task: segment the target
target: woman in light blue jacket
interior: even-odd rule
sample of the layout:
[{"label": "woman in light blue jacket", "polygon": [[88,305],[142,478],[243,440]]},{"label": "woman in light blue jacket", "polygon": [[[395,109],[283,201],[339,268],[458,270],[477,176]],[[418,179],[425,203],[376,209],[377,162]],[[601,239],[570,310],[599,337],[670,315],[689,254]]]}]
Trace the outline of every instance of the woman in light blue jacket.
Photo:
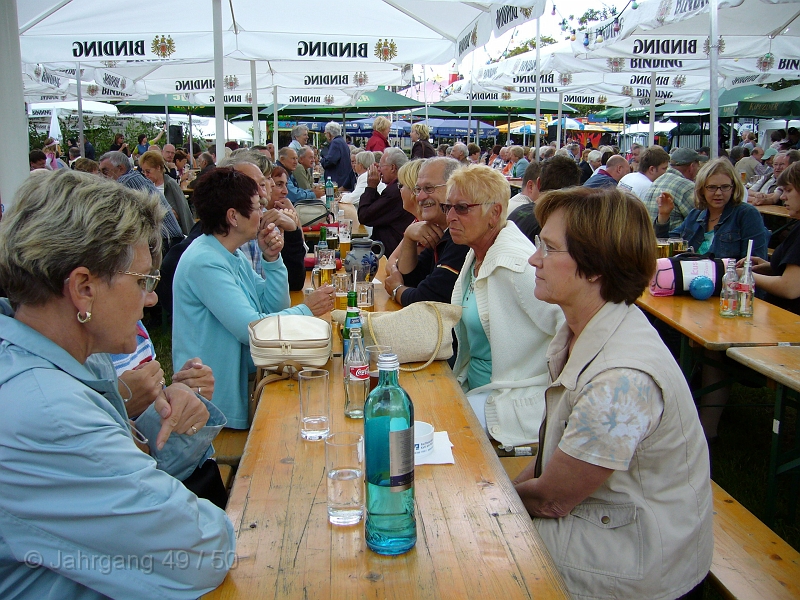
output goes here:
[{"label": "woman in light blue jacket", "polygon": [[[235,541],[232,526],[224,512],[206,500],[200,500],[165,470],[190,473],[205,457],[208,440],[197,446],[200,453],[181,466],[171,447],[189,448],[183,441],[202,436],[212,408],[182,383],[172,383],[132,426],[109,358],[104,365],[88,362],[103,353],[132,353],[137,347],[137,324],[144,308],[157,302],[153,289],[159,277],[150,248],[160,248],[160,227],[163,211],[154,198],[93,176],[66,169],[32,176],[21,187],[10,210],[0,224],[0,278],[11,302],[0,302],[0,462],[0,598],[197,598],[219,585],[233,561]],[[179,556],[199,568],[175,568]]]},{"label": "woman in light blue jacket", "polygon": [[[236,429],[248,429],[248,376],[255,371],[249,348],[248,324],[273,313],[290,314],[321,315],[333,309],[334,293],[332,286],[321,287],[306,298],[306,304],[290,308],[288,275],[280,253],[283,247],[283,237],[274,224],[261,221],[262,213],[255,181],[243,173],[230,168],[217,168],[199,180],[192,197],[205,234],[195,240],[183,254],[176,270],[173,285],[173,365],[179,365],[196,356],[212,369],[216,382],[214,401],[227,418],[227,426]],[[238,248],[256,238],[262,253],[263,279],[255,273],[251,263]]]}]

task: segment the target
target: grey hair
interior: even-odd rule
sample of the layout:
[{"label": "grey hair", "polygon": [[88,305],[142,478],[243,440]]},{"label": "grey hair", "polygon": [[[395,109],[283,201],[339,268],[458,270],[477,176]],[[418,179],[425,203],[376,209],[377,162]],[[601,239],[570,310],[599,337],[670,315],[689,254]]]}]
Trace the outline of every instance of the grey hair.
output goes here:
[{"label": "grey hair", "polygon": [[297,150],[296,151],[298,158],[300,158],[304,157],[306,153],[310,152],[313,153],[313,150],[308,146],[301,146],[301,148]]},{"label": "grey hair", "polygon": [[99,158],[98,163],[108,160],[114,167],[124,166],[129,170],[131,166],[130,160],[127,155],[122,152],[118,151],[108,151]]},{"label": "grey hair", "polygon": [[395,147],[389,147],[384,150],[384,154],[386,157],[386,163],[393,165],[398,169],[408,162],[408,158],[404,151],[399,148]]},{"label": "grey hair", "polygon": [[588,161],[591,162],[597,162],[601,161],[602,157],[602,153],[598,150],[593,150],[589,153],[588,157]]},{"label": "grey hair", "polygon": [[356,156],[356,162],[364,168],[369,169],[376,161],[373,153],[369,151],[360,151]]},{"label": "grey hair", "polygon": [[457,150],[462,153],[465,158],[468,156],[468,151],[467,147],[464,143],[460,142],[456,142],[452,147],[451,152],[452,155],[452,151],[456,151]]},{"label": "grey hair", "polygon": [[308,133],[308,127],[305,125],[295,125],[291,130],[291,135],[292,139],[296,139],[300,136]]},{"label": "grey hair", "polygon": [[426,159],[419,170],[431,168],[437,165],[443,165],[443,181],[447,182],[451,176],[457,169],[462,167],[462,164],[457,160],[450,157],[431,157],[433,158]]},{"label": "grey hair", "polygon": [[332,121],[327,123],[325,127],[325,132],[335,137],[342,135],[342,130],[341,125],[336,122]]},{"label": "grey hair", "polygon": [[226,157],[219,161],[218,167],[233,167],[238,164],[247,163],[256,165],[263,174],[271,173],[272,167],[271,161],[264,155],[257,151],[246,149],[238,149],[232,153],[229,157]]},{"label": "grey hair", "polygon": [[362,151],[362,149],[358,147],[354,146],[350,146],[350,154],[352,155],[356,155]]},{"label": "grey hair", "polygon": [[291,151],[295,151],[293,150],[295,149],[288,146],[279,149],[278,154],[278,160],[283,161]]},{"label": "grey hair", "polygon": [[120,271],[128,270],[134,258],[134,246],[144,243],[148,244],[155,266],[160,263],[161,223],[166,211],[160,206],[158,197],[127,188],[115,182],[85,173],[62,169],[54,172],[38,174],[27,179],[17,191],[13,207],[0,223],[0,278],[13,305],[41,305],[63,295],[64,282],[75,268],[82,266],[108,282]]}]

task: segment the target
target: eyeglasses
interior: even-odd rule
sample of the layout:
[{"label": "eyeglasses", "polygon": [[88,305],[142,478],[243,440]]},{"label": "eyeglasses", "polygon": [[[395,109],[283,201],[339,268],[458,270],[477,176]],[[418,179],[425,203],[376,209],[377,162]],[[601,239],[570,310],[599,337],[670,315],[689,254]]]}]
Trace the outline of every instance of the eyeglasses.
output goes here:
[{"label": "eyeglasses", "polygon": [[440,203],[440,207],[444,215],[447,215],[449,213],[450,209],[454,209],[457,215],[466,215],[472,207],[495,204],[494,202],[488,202],[486,203],[474,203],[468,204],[464,203],[454,204]]},{"label": "eyeglasses", "polygon": [[432,195],[437,188],[446,186],[448,183],[441,183],[443,184],[431,185],[426,185],[422,187],[417,186],[413,188],[415,195],[419,195],[423,191],[428,195]]},{"label": "eyeglasses", "polygon": [[703,187],[708,193],[714,194],[718,191],[722,191],[723,193],[727,193],[731,191],[734,186],[730,184],[723,185],[707,185]]},{"label": "eyeglasses", "polygon": [[119,271],[117,273],[140,277],[139,286],[148,293],[153,292],[160,280],[160,270],[155,270],[150,274],[145,274],[127,271]]},{"label": "eyeglasses", "polygon": [[548,247],[546,243],[542,241],[537,234],[534,238],[534,244],[536,251],[541,251],[542,258],[546,258],[550,253],[564,253],[569,251],[567,250],[555,250]]}]

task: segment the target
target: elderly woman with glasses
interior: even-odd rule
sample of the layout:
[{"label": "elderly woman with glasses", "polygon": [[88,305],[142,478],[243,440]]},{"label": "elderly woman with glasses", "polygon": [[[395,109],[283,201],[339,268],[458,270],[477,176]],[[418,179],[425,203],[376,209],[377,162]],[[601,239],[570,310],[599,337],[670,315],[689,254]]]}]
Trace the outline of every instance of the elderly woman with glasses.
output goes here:
[{"label": "elderly woman with glasses", "polygon": [[194,495],[162,466],[176,446],[184,450],[216,409],[180,382],[167,386],[132,426],[109,353],[133,353],[137,347],[138,324],[145,306],[155,305],[162,208],[154,197],[90,175],[67,169],[31,177],[20,187],[13,206],[0,225],[0,276],[9,298],[0,302],[0,403],[5,409],[0,425],[0,558],[4,581],[19,598],[68,598],[147,597],[197,598],[221,583],[231,563],[206,563],[202,569],[174,569],[171,560],[178,551],[193,559],[234,552],[234,531],[224,511]]},{"label": "elderly woman with glasses", "polygon": [[755,207],[744,202],[744,187],[730,162],[723,157],[706,163],[697,174],[695,181],[695,208],[688,213],[682,225],[672,231],[668,230],[670,213],[675,205],[670,194],[665,192],[658,199],[658,215],[654,223],[656,238],[681,237],[699,254],[712,254],[716,257],[739,259],[747,255],[748,240],[753,240],[752,256],[767,259],[767,234],[761,215]]},{"label": "elderly woman with glasses", "polygon": [[690,390],[675,360],[635,303],[656,270],[655,239],[643,202],[614,188],[573,188],[545,193],[536,203],[536,217],[542,228],[535,253],[529,259],[536,272],[535,298],[561,308],[567,319],[546,351],[549,382],[546,392],[546,413],[538,455],[514,480],[514,485],[574,598],[677,598],[688,594],[703,581],[711,565],[713,544],[709,455]]},{"label": "elderly woman with glasses", "polygon": [[534,249],[533,245],[506,216],[510,190],[509,184],[500,172],[483,165],[473,165],[456,171],[448,179],[446,203],[441,204],[453,243],[470,247],[452,292],[451,303],[463,306],[462,318],[455,328],[458,345],[458,352],[453,370],[478,418],[491,438],[507,449],[537,443],[544,411],[544,391],[547,385],[546,349],[564,319],[560,308],[535,299],[536,271],[527,262]]},{"label": "elderly woman with glasses", "polygon": [[[244,173],[230,168],[216,168],[199,179],[193,198],[204,232],[184,252],[176,269],[173,285],[173,364],[182,364],[195,355],[212,368],[215,378],[215,402],[228,420],[227,426],[236,429],[249,428],[248,379],[256,371],[249,350],[248,323],[275,313],[319,316],[333,309],[334,291],[332,286],[323,286],[308,296],[305,303],[291,308],[287,270],[281,256],[283,237],[278,227],[263,216],[256,181]],[[239,248],[251,239],[257,239],[261,252],[263,278],[254,271],[252,265]]]}]

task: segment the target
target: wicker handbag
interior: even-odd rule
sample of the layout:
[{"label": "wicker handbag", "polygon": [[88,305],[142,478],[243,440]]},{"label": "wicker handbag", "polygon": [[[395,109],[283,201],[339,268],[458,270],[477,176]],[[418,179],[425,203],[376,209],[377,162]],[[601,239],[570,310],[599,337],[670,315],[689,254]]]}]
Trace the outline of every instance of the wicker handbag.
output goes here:
[{"label": "wicker handbag", "polygon": [[[400,369],[406,372],[414,372],[424,369],[435,360],[448,360],[453,354],[451,331],[461,318],[462,307],[458,305],[426,301],[412,304],[398,311],[376,312],[362,312],[362,327],[365,345],[379,344],[391,346],[393,352],[397,354],[400,363],[423,362],[422,366]],[[333,320],[339,323],[344,323],[345,311],[335,311],[332,315]]]}]

